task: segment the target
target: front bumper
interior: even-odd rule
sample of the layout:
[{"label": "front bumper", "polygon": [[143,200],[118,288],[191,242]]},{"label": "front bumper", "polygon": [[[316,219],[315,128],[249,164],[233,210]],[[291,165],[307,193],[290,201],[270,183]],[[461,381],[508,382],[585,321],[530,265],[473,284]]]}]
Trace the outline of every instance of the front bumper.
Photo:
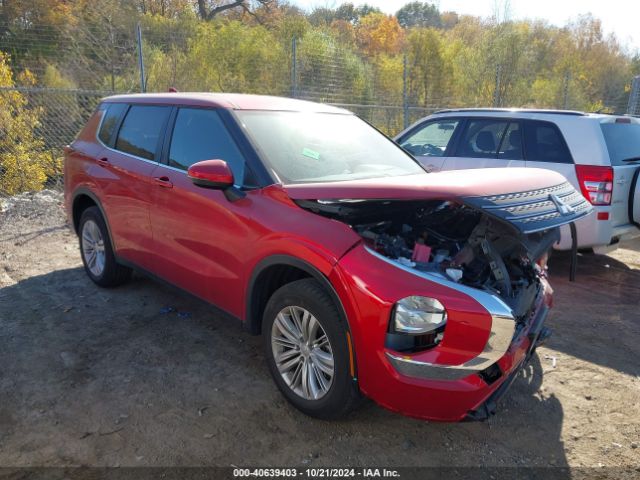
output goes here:
[{"label": "front bumper", "polygon": [[544,344],[547,339],[551,336],[551,330],[543,326],[545,317],[541,316],[537,324],[533,326],[528,335],[531,342],[524,360],[517,366],[494,392],[479,406],[468,412],[464,419],[466,421],[484,421],[496,413],[498,402],[508,390],[522,369],[526,366],[533,355],[537,347]]},{"label": "front bumper", "polygon": [[[392,360],[390,353],[386,352],[390,364],[397,374],[397,381],[402,383],[407,395],[422,398],[425,403],[433,400],[430,390],[437,392],[439,402],[444,402],[448,407],[446,414],[440,413],[435,417],[430,415],[429,408],[416,402],[407,402],[400,410],[404,413],[415,417],[439,420],[484,420],[495,413],[497,401],[505,394],[521,369],[525,366],[539,344],[549,336],[550,331],[544,327],[549,310],[544,290],[539,296],[529,321],[517,331],[504,355],[494,363],[481,370],[471,368],[459,369],[415,362],[407,363]],[[424,391],[419,391],[416,387],[420,388]],[[435,377],[440,374],[440,378]]]},{"label": "front bumper", "polygon": [[[341,259],[339,266],[332,274],[332,284],[348,287],[340,295],[346,308],[355,349],[358,385],[363,393],[385,408],[420,419],[451,422],[464,420],[470,413],[482,409],[482,405],[512,377],[535,348],[536,340],[543,328],[551,303],[551,290],[544,278],[528,320],[509,335],[507,347],[494,349],[500,356],[487,363],[484,347],[488,342],[493,321],[490,315],[477,315],[467,296],[427,280],[416,282],[416,274],[401,270],[357,247]],[[384,347],[389,318],[395,299],[410,295],[430,295],[442,299],[445,305],[456,304],[457,312],[467,312],[456,323],[448,325],[449,331],[445,333],[464,342],[468,352],[475,351],[474,356],[460,355],[461,361],[454,361],[459,350],[438,348],[423,353],[408,355]],[[478,363],[473,367],[476,357]]]}]

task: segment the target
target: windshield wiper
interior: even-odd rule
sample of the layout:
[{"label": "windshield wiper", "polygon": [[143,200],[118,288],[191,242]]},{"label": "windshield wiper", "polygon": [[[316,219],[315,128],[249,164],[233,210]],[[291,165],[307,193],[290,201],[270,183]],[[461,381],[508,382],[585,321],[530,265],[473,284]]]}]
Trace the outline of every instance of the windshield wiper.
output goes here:
[{"label": "windshield wiper", "polygon": [[631,162],[640,161],[640,156],[635,156],[637,157],[626,158],[628,159],[623,159],[622,162],[626,163]]}]

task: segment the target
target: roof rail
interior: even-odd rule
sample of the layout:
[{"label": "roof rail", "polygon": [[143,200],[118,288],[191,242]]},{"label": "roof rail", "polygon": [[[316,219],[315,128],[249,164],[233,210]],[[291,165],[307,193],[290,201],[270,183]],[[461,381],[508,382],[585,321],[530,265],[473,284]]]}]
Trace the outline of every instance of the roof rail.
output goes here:
[{"label": "roof rail", "polygon": [[584,112],[579,111],[561,110],[539,109],[527,109],[517,108],[513,109],[503,108],[460,108],[458,109],[445,109],[434,112],[434,114],[449,113],[461,113],[465,112],[486,113],[500,112],[525,113],[550,114],[576,116],[587,116]]}]

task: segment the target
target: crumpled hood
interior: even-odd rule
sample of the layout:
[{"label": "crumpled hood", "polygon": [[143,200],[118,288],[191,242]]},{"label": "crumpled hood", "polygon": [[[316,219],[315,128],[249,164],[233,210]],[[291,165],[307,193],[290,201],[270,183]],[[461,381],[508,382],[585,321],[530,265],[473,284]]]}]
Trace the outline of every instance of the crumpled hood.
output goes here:
[{"label": "crumpled hood", "polygon": [[549,170],[528,168],[493,168],[487,169],[459,170],[417,175],[324,183],[287,185],[283,187],[292,200],[319,200],[327,203],[348,200],[430,200],[434,199],[458,201],[471,207],[481,209],[491,216],[510,223],[524,233],[530,233],[560,226],[574,221],[590,213],[594,209],[584,198],[561,174]]}]

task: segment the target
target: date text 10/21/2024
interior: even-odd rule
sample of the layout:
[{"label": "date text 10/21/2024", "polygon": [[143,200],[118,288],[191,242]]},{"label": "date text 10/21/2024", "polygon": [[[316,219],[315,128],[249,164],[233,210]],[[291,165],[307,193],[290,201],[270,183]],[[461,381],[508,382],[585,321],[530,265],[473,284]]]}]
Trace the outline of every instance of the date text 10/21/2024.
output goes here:
[{"label": "date text 10/21/2024", "polygon": [[287,468],[259,468],[255,469],[245,468],[234,468],[233,473],[233,477],[237,478],[248,477],[270,477],[293,478],[299,477],[308,478],[399,478],[400,474],[397,470],[382,468],[361,468],[357,469],[351,468],[309,468],[305,469]]}]

